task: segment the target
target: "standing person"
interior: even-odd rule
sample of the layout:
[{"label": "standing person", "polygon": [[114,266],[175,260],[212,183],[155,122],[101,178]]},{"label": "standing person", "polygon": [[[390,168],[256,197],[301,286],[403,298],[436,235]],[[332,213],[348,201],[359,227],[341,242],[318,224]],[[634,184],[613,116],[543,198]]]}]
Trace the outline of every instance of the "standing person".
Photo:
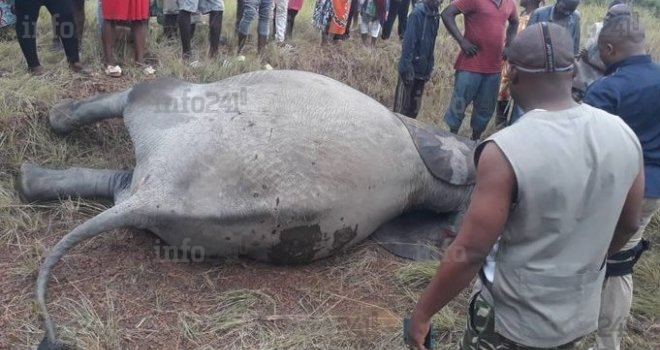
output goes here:
[{"label": "standing person", "polygon": [[79,52],[78,41],[75,36],[76,31],[72,5],[71,0],[20,0],[15,3],[15,11],[17,20],[16,25],[16,32],[18,41],[24,56],[27,62],[29,72],[35,75],[43,75],[45,72],[38,59],[36,40],[36,26],[40,10],[42,6],[46,7],[52,16],[58,19],[55,30],[63,45],[70,69],[75,72],[84,73],[88,72],[79,60]]},{"label": "standing person", "polygon": [[103,35],[102,34],[103,19],[102,14],[102,0],[98,0],[97,5],[96,17],[97,23],[97,28],[99,36]]},{"label": "standing person", "polygon": [[[456,71],[455,76],[454,89],[450,104],[443,118],[449,127],[451,132],[457,134],[465,116],[465,112],[468,104],[473,103],[473,109],[471,118],[472,136],[473,141],[479,139],[491,118],[496,107],[500,78],[503,48],[511,42],[517,33],[518,25],[518,18],[516,6],[513,0],[454,0],[441,14],[442,21],[451,35],[458,43],[461,49],[454,67]],[[459,13],[463,13],[465,24],[465,34],[461,34],[456,23],[456,17]]]},{"label": "standing person", "polygon": [[398,16],[398,35],[400,40],[403,40],[405,31],[407,27],[408,18],[408,14],[411,2],[411,0],[391,0],[387,19],[383,27],[382,35],[382,39],[385,40],[389,39],[395,20]]},{"label": "standing person", "polygon": [[146,24],[149,18],[149,0],[102,0],[102,14],[104,21],[102,28],[103,51],[105,68],[104,72],[107,76],[118,77],[122,75],[122,68],[115,62],[114,53],[114,45],[116,38],[116,27],[119,23],[128,22],[134,41],[134,59],[136,64],[143,67],[143,72],[149,76],[155,73],[154,68],[144,63],[144,58],[146,42]]},{"label": "standing person", "polygon": [[646,51],[645,32],[644,27],[634,15],[615,16],[605,21],[598,40],[601,59],[607,67],[604,77],[598,80],[588,89],[584,99],[585,103],[618,116],[631,127],[639,139],[643,150],[645,182],[644,198],[639,229],[625,245],[608,257],[606,278],[602,290],[599,324],[595,347],[596,350],[619,350],[633,297],[633,267],[644,250],[648,249],[648,242],[642,239],[645,228],[660,207],[660,125],[657,118],[660,107],[660,67]]},{"label": "standing person", "polygon": [[349,0],[316,0],[316,2],[312,18],[314,26],[321,30],[321,44],[324,45],[328,42],[328,39],[343,35],[346,31],[349,8],[351,1]]},{"label": "standing person", "polygon": [[475,151],[476,181],[470,203],[457,236],[447,249],[442,263],[414,309],[408,334],[412,349],[424,349],[423,342],[430,325],[431,317],[463,290],[478,273],[478,282],[469,303],[466,328],[458,349],[467,350],[516,349],[521,350],[574,350],[575,342],[597,328],[600,293],[605,275],[605,257],[608,252],[618,251],[638,228],[644,184],[643,160],[640,144],[632,130],[618,117],[588,105],[575,103],[571,94],[574,58],[572,36],[563,28],[553,23],[541,23],[528,27],[519,34],[508,52],[512,97],[529,112],[515,124],[496,133],[480,144]]},{"label": "standing person", "polygon": [[359,20],[360,4],[360,0],[350,0],[349,9],[349,13],[347,19],[345,33],[339,37],[336,36],[335,38],[341,40],[348,40],[350,37],[350,30],[352,23],[357,25],[359,26],[361,21]]},{"label": "standing person", "polygon": [[409,26],[406,30],[403,41],[401,55],[398,68],[399,75],[395,95],[394,112],[400,113],[411,118],[416,118],[421,106],[421,101],[425,83],[430,79],[434,65],[434,49],[439,26],[439,12],[440,0],[423,0],[415,5],[409,19]]},{"label": "standing person", "polygon": [[244,0],[237,0],[236,14],[235,21],[235,35],[237,38],[238,34],[238,31],[240,22],[243,15],[244,7]]},{"label": "standing person", "polygon": [[288,49],[292,48],[291,44],[285,43],[286,35],[287,22],[288,10],[288,6],[289,0],[274,0],[274,14],[273,18],[274,26],[274,37],[276,44],[283,48]]},{"label": "standing person", "polygon": [[371,37],[371,46],[375,46],[378,37],[381,29],[381,24],[383,24],[387,18],[388,6],[388,0],[361,0],[360,13],[361,21],[360,28],[362,41],[365,46],[369,46],[368,38]]},{"label": "standing person", "polygon": [[287,21],[286,34],[285,36],[287,40],[292,40],[292,33],[295,21],[295,18],[301,8],[303,4],[303,0],[288,0]]},{"label": "standing person", "polygon": [[[192,51],[191,47],[192,35],[192,18],[194,14],[198,12],[202,14],[209,14],[209,46],[208,57],[212,58],[217,55],[219,47],[222,24],[222,20],[224,8],[224,0],[177,0],[179,12],[177,17],[182,46],[182,54],[184,59],[192,59]],[[192,63],[197,64],[194,60]]]},{"label": "standing person", "polygon": [[574,88],[574,98],[580,102],[583,98],[588,86],[598,79],[603,76],[606,69],[605,65],[600,57],[600,52],[598,46],[598,37],[605,21],[610,18],[621,15],[631,15],[630,8],[624,4],[624,0],[614,0],[609,4],[608,9],[603,21],[594,23],[590,31],[584,48],[581,49],[578,56],[577,67],[577,73],[574,79],[573,90]]},{"label": "standing person", "polygon": [[[509,89],[509,80],[507,75],[508,67],[506,60],[502,60],[502,67],[501,78],[496,115],[496,126],[503,126],[508,123],[506,113],[513,108],[510,98]],[[531,14],[537,9],[538,9],[543,0],[520,0],[520,6],[524,8],[519,17],[518,33],[526,28]],[[512,117],[511,123],[515,122]]]},{"label": "standing person", "polygon": [[[85,10],[84,8],[85,0],[71,0],[73,8],[72,8],[75,25],[75,35],[80,49],[81,46],[85,20]],[[52,44],[51,51],[62,51],[63,49],[62,43],[57,33],[57,23],[59,20],[56,16],[52,16],[51,19],[53,34]]]},{"label": "standing person", "polygon": [[[270,14],[272,10],[273,0],[243,0],[243,13],[239,24],[238,35],[238,45],[237,54],[240,54],[245,44],[252,21],[258,16],[258,23],[257,25],[258,39],[257,53],[263,61],[263,55],[268,39]],[[267,69],[273,69],[268,63],[264,63],[264,68]],[[245,56],[239,56],[239,60],[244,60]]]},{"label": "standing person", "polygon": [[570,32],[574,42],[574,54],[577,55],[580,48],[581,24],[581,19],[579,11],[577,11],[577,7],[579,6],[580,0],[557,0],[556,4],[545,6],[536,10],[530,17],[528,25],[535,24],[541,22],[551,22],[562,26]]},{"label": "standing person", "polygon": [[[163,36],[168,40],[173,40],[177,34],[178,28],[178,22],[179,8],[177,0],[155,0],[158,13],[158,22],[162,24],[163,28]],[[191,27],[190,31],[191,37],[194,37],[196,29],[196,24],[201,21],[201,16],[199,13],[195,13],[191,19]]]}]

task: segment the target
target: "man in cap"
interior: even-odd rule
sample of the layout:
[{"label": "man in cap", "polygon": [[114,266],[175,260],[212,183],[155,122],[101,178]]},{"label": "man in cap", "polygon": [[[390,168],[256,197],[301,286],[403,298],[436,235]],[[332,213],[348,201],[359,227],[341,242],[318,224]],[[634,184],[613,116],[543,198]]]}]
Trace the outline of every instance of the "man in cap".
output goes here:
[{"label": "man in cap", "polygon": [[607,112],[617,115],[632,128],[640,140],[644,157],[645,187],[640,228],[621,250],[608,257],[607,266],[607,276],[603,287],[600,308],[599,328],[596,341],[596,349],[618,350],[622,339],[627,318],[629,314],[633,296],[633,267],[649,243],[642,239],[643,232],[651,219],[660,207],[660,125],[657,118],[660,107],[660,68],[646,52],[645,33],[644,28],[635,15],[613,17],[606,20],[599,36],[598,43],[601,58],[606,67],[605,76],[592,84],[585,95],[584,102]]},{"label": "man in cap", "polygon": [[597,328],[601,289],[605,273],[605,259],[608,252],[618,251],[639,227],[644,178],[641,147],[633,131],[618,117],[590,106],[576,103],[571,94],[574,60],[572,39],[567,30],[555,24],[545,22],[530,26],[518,34],[507,53],[510,65],[511,94],[527,113],[513,125],[494,134],[479,145],[475,152],[477,179],[470,203],[457,237],[447,249],[441,265],[413,311],[408,335],[412,349],[421,349],[432,317],[468,285],[475,275],[479,277],[469,304],[467,326],[459,349],[572,349],[576,341]]}]

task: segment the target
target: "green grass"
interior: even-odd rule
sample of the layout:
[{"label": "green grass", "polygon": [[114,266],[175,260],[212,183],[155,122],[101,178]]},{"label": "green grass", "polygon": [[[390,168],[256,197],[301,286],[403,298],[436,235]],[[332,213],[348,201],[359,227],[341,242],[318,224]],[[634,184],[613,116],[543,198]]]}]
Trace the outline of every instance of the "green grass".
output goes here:
[{"label": "green grass", "polygon": [[[405,349],[401,340],[401,318],[407,317],[438,265],[434,263],[410,263],[393,258],[372,244],[366,244],[345,255],[302,267],[285,269],[244,261],[222,264],[164,264],[155,262],[153,236],[134,230],[108,234],[83,243],[66,256],[56,269],[49,293],[51,311],[63,338],[86,349]],[[131,65],[131,46],[120,42],[115,50],[126,74],[121,79],[106,78],[101,71],[101,53],[94,23],[94,2],[87,2],[88,18],[81,58],[95,71],[95,77],[83,78],[68,72],[63,54],[48,52],[51,36],[48,14],[43,9],[39,25],[40,58],[49,75],[38,78],[26,74],[24,60],[15,40],[0,41],[0,179],[0,343],[0,349],[33,349],[43,336],[35,306],[33,291],[36,272],[45,252],[70,229],[101,210],[105,204],[73,199],[35,205],[21,204],[14,190],[14,181],[21,163],[26,160],[53,167],[74,166],[118,168],[132,166],[134,158],[131,142],[119,119],[85,127],[64,138],[54,136],[47,125],[47,110],[64,97],[78,98],[117,90],[149,78]],[[313,1],[307,0],[296,24],[294,34],[295,52],[284,52],[272,45],[267,50],[268,61],[277,69],[307,70],[330,76],[368,94],[385,105],[392,107],[400,47],[398,40],[379,41],[375,49],[362,47],[356,31],[350,41],[320,49],[320,34],[309,24]],[[261,62],[256,58],[254,41],[247,44],[247,62],[223,64],[235,51],[233,33],[235,1],[226,3],[223,34],[229,41],[218,60],[205,59],[207,27],[201,24],[193,44],[203,66],[193,70],[179,58],[179,44],[159,41],[160,28],[152,18],[148,41],[148,56],[156,61],[157,76],[172,76],[196,82],[208,82],[260,68]],[[644,254],[635,271],[635,301],[624,349],[660,349],[660,252],[656,248]],[[425,90],[419,119],[445,127],[441,120],[453,86],[453,65],[458,47],[441,26],[436,49],[436,68]],[[468,290],[433,318],[440,349],[454,349],[464,326]],[[660,55],[660,21],[643,7],[636,7],[647,27],[649,52],[657,59]],[[580,8],[583,20],[583,33],[604,15],[604,5],[584,4]],[[660,220],[653,220],[646,233],[657,247],[660,243]],[[0,37],[13,38],[12,30],[3,30]],[[467,124],[460,132],[468,134]]]}]

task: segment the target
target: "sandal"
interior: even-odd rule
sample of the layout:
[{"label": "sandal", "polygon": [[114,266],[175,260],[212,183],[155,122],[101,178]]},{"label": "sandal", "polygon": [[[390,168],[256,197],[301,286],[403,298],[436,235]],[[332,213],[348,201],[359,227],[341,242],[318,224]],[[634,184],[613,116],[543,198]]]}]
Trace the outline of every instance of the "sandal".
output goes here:
[{"label": "sandal", "polygon": [[150,65],[148,65],[144,67],[143,72],[146,75],[152,75],[156,73],[156,70]]},{"label": "sandal", "polygon": [[122,73],[120,66],[116,65],[107,65],[104,72],[105,72],[106,75],[110,77],[121,77]]}]

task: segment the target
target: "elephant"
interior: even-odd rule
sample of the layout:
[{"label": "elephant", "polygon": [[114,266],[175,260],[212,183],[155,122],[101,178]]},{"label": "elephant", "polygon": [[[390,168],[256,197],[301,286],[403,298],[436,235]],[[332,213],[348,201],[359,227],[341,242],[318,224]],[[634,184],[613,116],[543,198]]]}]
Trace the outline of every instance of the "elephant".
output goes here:
[{"label": "elephant", "polygon": [[110,118],[122,118],[133,143],[136,163],[132,170],[73,168],[54,170],[25,162],[18,173],[17,189],[23,201],[30,202],[73,196],[112,199],[115,205],[73,229],[51,249],[39,270],[36,292],[46,334],[39,349],[60,349],[63,345],[58,341],[46,305],[46,289],[51,269],[70,248],[81,241],[115,229],[129,227],[150,231],[169,245],[199,247],[198,252],[207,257],[239,254],[260,261],[278,264],[303,264],[330,256],[371,238],[397,256],[419,260],[419,252],[444,239],[442,229],[457,227],[467,207],[475,181],[473,156],[476,143],[432,125],[394,113],[374,99],[336,80],[314,73],[289,70],[275,70],[246,73],[209,83],[193,83],[171,78],[161,78],[139,83],[125,90],[91,97],[77,101],[66,99],[53,106],[49,112],[49,123],[55,134],[66,135],[78,127]]}]

